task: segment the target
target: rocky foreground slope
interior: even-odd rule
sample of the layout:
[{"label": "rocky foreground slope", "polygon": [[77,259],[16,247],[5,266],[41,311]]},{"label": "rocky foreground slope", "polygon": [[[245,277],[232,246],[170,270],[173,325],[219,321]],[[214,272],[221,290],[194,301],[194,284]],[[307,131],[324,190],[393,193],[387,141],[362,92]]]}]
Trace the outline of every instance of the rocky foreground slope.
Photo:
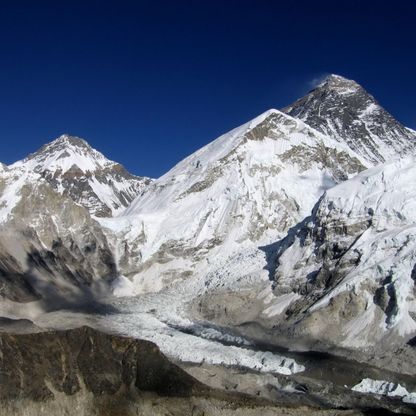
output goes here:
[{"label": "rocky foreground slope", "polygon": [[[166,359],[156,346],[150,342],[105,334],[85,327],[69,331],[55,332],[41,332],[29,334],[0,334],[0,415],[45,416],[58,415],[102,416],[131,415],[155,416],[168,414],[173,416],[194,415],[220,416],[233,415],[288,415],[297,416],[306,413],[318,416],[333,414],[328,410],[319,410],[303,406],[277,407],[270,401],[255,399],[239,394],[226,393],[206,386]],[[341,411],[337,414],[353,414]]]}]

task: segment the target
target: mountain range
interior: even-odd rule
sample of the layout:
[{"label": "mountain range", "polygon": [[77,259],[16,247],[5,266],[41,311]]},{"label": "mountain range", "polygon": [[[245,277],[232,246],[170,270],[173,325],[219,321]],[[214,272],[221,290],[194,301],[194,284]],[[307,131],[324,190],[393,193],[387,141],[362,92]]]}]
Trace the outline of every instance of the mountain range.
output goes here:
[{"label": "mountain range", "polygon": [[357,83],[337,75],[331,75],[305,96],[282,110],[271,109],[220,137],[186,158],[158,179],[134,176],[77,137],[63,135],[22,160],[8,166],[0,164],[0,314],[6,317],[35,319],[45,313],[104,302],[119,297],[140,303],[152,302],[152,314],[162,321],[209,323],[261,341],[299,349],[330,350],[381,366],[390,358],[399,371],[413,372],[405,367],[416,362],[416,353],[411,345],[416,336],[416,162],[416,132],[402,125]]}]

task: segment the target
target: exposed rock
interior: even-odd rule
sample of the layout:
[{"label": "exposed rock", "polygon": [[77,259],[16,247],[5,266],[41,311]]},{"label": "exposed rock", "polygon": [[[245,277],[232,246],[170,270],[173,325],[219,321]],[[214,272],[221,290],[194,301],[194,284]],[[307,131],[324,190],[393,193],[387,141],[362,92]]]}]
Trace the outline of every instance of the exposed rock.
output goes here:
[{"label": "exposed rock", "polygon": [[20,178],[20,183],[15,180],[16,168],[13,173],[4,176],[5,185],[0,195],[8,205],[11,201],[10,194],[13,193],[13,204],[4,208],[6,212],[1,223],[2,232],[0,236],[0,297],[16,302],[27,302],[42,299],[46,308],[63,307],[79,302],[84,296],[89,299],[102,292],[109,292],[109,283],[118,275],[113,255],[99,224],[93,219],[87,209],[54,191],[46,181],[35,174]]},{"label": "exposed rock", "polygon": [[63,135],[54,141],[45,145],[40,149],[23,160],[11,165],[12,169],[18,167],[37,173],[49,183],[53,189],[64,196],[68,196],[75,202],[87,208],[91,214],[100,217],[109,217],[120,212],[129,205],[132,200],[138,196],[151,181],[149,178],[133,176],[121,165],[107,159],[100,153],[94,149],[83,139],[67,135]]},{"label": "exposed rock", "polygon": [[0,334],[0,415],[51,416],[56,414],[89,416],[96,415],[104,416],[163,415],[167,414],[176,416],[189,415],[223,416],[230,415],[255,415],[261,413],[265,415],[287,415],[298,416],[306,413],[318,416],[332,414],[328,411],[301,407],[277,407],[269,402],[214,390],[204,385],[165,358],[152,342],[105,334],[86,327],[73,330],[20,335]]},{"label": "exposed rock", "polygon": [[308,94],[282,110],[288,114],[303,121],[319,131],[341,142],[346,143],[352,149],[371,163],[375,164],[390,160],[395,157],[415,154],[416,146],[416,133],[404,126],[379,105],[377,101],[356,82],[337,75],[330,75],[324,81]]},{"label": "exposed rock", "polygon": [[18,335],[0,334],[1,353],[0,360],[1,385],[0,396],[1,400],[28,399],[36,401],[47,401],[55,398],[54,392],[64,393],[69,396],[82,391],[92,392],[94,396],[114,395],[122,391],[127,395],[130,391],[150,391],[167,396],[189,396],[206,391],[204,387],[166,359],[155,345],[149,342],[109,335],[83,327],[75,330]]}]

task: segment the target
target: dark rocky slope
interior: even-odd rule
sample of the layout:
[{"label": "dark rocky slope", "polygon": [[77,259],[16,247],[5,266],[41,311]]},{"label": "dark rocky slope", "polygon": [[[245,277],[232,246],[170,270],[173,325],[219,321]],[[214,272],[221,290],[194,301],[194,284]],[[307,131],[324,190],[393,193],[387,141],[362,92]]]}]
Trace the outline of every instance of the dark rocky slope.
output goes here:
[{"label": "dark rocky slope", "polygon": [[[74,330],[21,334],[4,333],[0,335],[0,415],[75,415],[79,416],[96,415],[118,416],[143,415],[267,415],[300,415],[304,414],[321,415],[332,414],[328,411],[300,407],[275,407],[269,402],[238,395],[232,395],[207,387],[168,360],[152,342],[105,334],[84,326]],[[351,411],[344,414],[359,414]]]}]

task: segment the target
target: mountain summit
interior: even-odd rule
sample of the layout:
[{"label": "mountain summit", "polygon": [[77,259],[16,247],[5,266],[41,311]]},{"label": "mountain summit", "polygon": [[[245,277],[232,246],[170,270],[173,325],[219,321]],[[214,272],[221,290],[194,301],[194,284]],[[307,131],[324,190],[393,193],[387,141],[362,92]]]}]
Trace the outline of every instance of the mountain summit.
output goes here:
[{"label": "mountain summit", "polygon": [[319,131],[339,141],[343,142],[373,165],[390,160],[397,157],[413,154],[416,149],[416,134],[405,127],[383,108],[378,103],[367,91],[356,82],[337,75],[331,75],[305,96],[282,110],[288,114],[303,121]]},{"label": "mountain summit", "polygon": [[327,86],[330,88],[337,88],[341,91],[342,89],[345,94],[357,92],[361,87],[356,81],[348,79],[342,76],[334,74],[331,74],[324,79],[318,86],[322,87]]},{"label": "mountain summit", "polygon": [[10,166],[10,168],[21,168],[38,173],[51,184],[54,190],[72,199],[77,203],[85,207],[94,215],[98,217],[109,217],[117,214],[125,208],[144,188],[150,182],[149,178],[139,177],[132,175],[120,164],[109,160],[101,153],[94,149],[84,139],[66,134],[43,146],[36,152]]}]

